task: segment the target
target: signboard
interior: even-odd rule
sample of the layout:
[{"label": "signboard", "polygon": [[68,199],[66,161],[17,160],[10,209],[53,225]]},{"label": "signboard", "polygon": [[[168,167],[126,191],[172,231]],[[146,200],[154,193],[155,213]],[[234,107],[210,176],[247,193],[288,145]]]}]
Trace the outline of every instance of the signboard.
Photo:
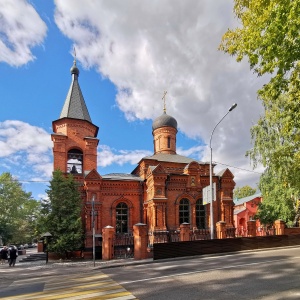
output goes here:
[{"label": "signboard", "polygon": [[[210,185],[203,188],[203,204],[206,204],[211,203],[211,198]],[[216,183],[213,183],[213,200],[216,201]]]}]

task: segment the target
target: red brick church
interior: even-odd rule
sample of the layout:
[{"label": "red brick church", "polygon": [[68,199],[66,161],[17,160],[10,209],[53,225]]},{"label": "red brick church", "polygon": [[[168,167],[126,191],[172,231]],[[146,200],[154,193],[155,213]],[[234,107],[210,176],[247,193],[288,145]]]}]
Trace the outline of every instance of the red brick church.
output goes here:
[{"label": "red brick church", "polygon": [[[179,228],[180,224],[185,222],[190,224],[191,228],[209,228],[209,217],[210,213],[209,204],[203,203],[202,189],[209,185],[209,163],[197,161],[188,157],[182,156],[176,153],[177,122],[175,118],[167,114],[165,106],[162,115],[153,120],[152,129],[154,151],[153,155],[142,158],[137,164],[136,168],[129,174],[117,173],[102,175],[97,172],[97,165],[98,127],[92,122],[78,81],[79,72],[75,60],[71,70],[72,82],[59,118],[53,122],[53,132],[52,136],[54,161],[54,169],[58,169],[67,174],[71,172],[80,184],[84,210],[82,214],[86,237],[86,247],[92,247],[92,203],[94,203],[95,227],[95,234],[101,234],[102,228],[109,225],[114,227],[117,233],[130,233],[135,223],[144,223],[148,225],[149,230],[170,230]],[[213,211],[215,221],[225,221],[228,226],[233,227],[233,191],[235,184],[232,174],[228,168],[213,176],[213,182],[217,185],[216,199]]]}]

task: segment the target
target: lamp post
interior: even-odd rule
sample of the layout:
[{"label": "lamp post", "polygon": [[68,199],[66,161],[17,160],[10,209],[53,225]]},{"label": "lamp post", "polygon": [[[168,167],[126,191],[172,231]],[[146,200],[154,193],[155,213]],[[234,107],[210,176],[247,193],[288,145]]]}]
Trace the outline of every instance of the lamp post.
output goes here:
[{"label": "lamp post", "polygon": [[212,144],[211,146],[213,134],[216,128],[222,121],[232,110],[236,108],[237,104],[235,102],[229,109],[228,111],[220,120],[215,126],[212,131],[210,138],[210,229],[211,239],[214,239],[214,226],[213,207],[213,197],[214,193],[213,188],[212,171]]},{"label": "lamp post", "polygon": [[52,237],[52,234],[48,232],[45,233],[41,236],[44,237],[46,240],[46,265],[48,262],[48,246],[50,237]]}]

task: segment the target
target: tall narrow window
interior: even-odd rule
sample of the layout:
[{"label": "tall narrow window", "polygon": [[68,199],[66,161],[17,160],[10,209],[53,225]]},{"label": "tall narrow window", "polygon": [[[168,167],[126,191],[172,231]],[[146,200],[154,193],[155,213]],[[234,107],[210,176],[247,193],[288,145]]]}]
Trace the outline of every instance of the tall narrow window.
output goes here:
[{"label": "tall narrow window", "polygon": [[188,199],[184,198],[185,199],[181,199],[179,203],[179,222],[180,224],[185,223],[190,223],[190,203]]},{"label": "tall narrow window", "polygon": [[172,147],[171,146],[171,138],[170,137],[166,138],[168,139],[168,148]]},{"label": "tall narrow window", "polygon": [[196,225],[198,229],[205,229],[207,227],[206,224],[206,214],[205,205],[204,207],[202,199],[198,199],[196,203]]},{"label": "tall narrow window", "polygon": [[128,207],[125,202],[120,202],[116,207],[116,233],[128,233]]},{"label": "tall narrow window", "polygon": [[77,174],[82,174],[83,155],[81,150],[76,149],[72,149],[68,152],[67,167],[67,171],[68,173]]}]

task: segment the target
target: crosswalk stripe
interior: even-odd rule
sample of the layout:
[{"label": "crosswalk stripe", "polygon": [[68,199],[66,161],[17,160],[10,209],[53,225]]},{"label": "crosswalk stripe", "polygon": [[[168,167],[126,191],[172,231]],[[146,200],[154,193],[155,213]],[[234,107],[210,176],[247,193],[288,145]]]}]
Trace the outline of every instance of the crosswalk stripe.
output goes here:
[{"label": "crosswalk stripe", "polygon": [[65,275],[48,278],[36,278],[36,280],[31,279],[15,282],[9,287],[21,288],[31,284],[46,283],[42,292],[38,292],[1,298],[3,300],[36,300],[51,300],[68,299],[72,300],[91,299],[114,299],[123,300],[136,299],[132,294],[116,282],[112,280],[109,276],[102,273],[96,274],[86,274]]},{"label": "crosswalk stripe", "polygon": [[91,295],[92,297],[96,295],[99,296],[105,296],[111,294],[129,293],[123,288],[119,286],[119,288],[115,288],[112,290],[91,290],[75,292],[63,292],[63,290],[60,290],[54,293],[43,293],[36,298],[37,297],[27,298],[30,299],[45,299],[49,300],[62,299],[73,299],[77,297],[81,297],[78,299],[89,299]]}]

